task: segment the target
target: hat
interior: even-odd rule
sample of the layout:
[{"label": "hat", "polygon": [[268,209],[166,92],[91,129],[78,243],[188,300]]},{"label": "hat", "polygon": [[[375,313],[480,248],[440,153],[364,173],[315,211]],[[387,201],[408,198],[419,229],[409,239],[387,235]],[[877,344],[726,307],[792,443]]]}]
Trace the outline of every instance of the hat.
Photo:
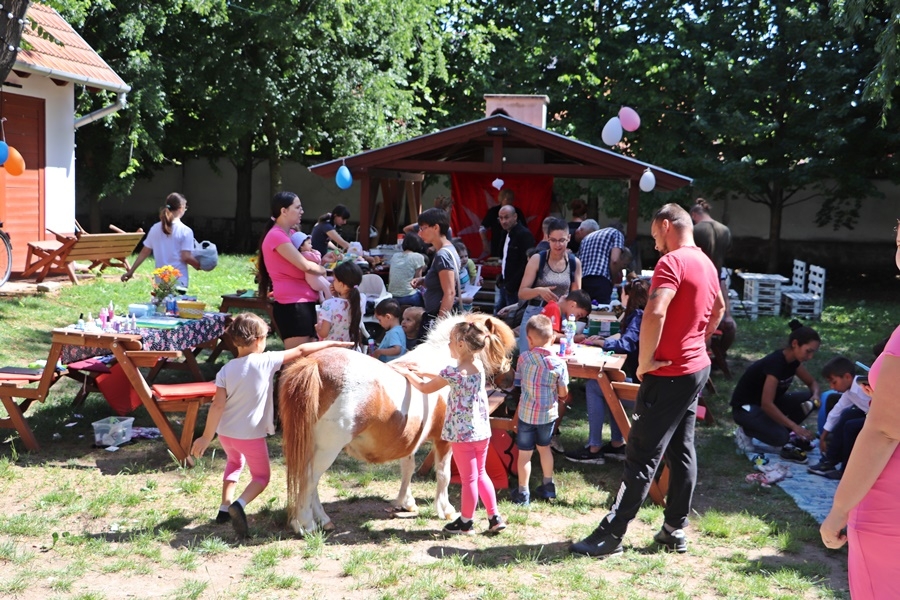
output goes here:
[{"label": "hat", "polygon": [[298,231],[291,234],[291,241],[295,247],[299,249],[299,248],[303,243],[309,236],[302,232]]}]

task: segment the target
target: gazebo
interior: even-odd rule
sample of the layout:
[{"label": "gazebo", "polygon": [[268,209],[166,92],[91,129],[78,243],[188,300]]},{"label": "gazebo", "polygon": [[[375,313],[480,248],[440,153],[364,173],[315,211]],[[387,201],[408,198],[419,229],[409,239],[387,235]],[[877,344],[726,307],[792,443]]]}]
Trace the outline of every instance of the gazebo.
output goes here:
[{"label": "gazebo", "polygon": [[[404,197],[411,220],[420,213],[423,182],[426,174],[449,174],[455,181],[478,177],[489,189],[491,180],[518,180],[523,189],[528,189],[523,181],[544,179],[552,182],[553,177],[620,180],[629,182],[629,203],[626,236],[630,244],[637,236],[638,206],[640,196],[639,179],[649,168],[656,177],[656,189],[669,191],[690,185],[693,179],[656,166],[564,136],[502,114],[494,115],[401,142],[312,166],[309,171],[323,177],[334,177],[341,166],[345,165],[360,184],[360,227],[363,232],[372,224],[390,240],[395,239],[400,227],[397,214],[402,212]],[[454,222],[466,208],[460,206],[460,198],[454,197]],[[368,249],[369,237],[361,234],[360,241]],[[382,205],[377,207],[378,190],[382,193]],[[529,224],[533,231],[541,225],[538,221]],[[547,195],[544,216],[550,206]]]}]

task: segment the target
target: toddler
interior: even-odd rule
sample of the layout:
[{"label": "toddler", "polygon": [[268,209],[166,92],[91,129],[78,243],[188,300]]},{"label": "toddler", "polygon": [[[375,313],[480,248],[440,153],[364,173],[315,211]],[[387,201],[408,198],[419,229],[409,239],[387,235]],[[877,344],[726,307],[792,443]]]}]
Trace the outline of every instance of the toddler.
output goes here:
[{"label": "toddler", "polygon": [[374,311],[375,316],[385,333],[380,345],[373,353],[373,357],[377,358],[383,362],[388,362],[406,353],[406,333],[400,324],[401,314],[400,306],[397,300],[392,298],[386,298],[378,303]]},{"label": "toddler", "polygon": [[401,326],[404,332],[406,339],[406,345],[407,351],[411,351],[420,343],[419,334],[424,313],[424,308],[418,307],[409,307],[404,310],[402,315]]},{"label": "toddler", "polygon": [[[321,342],[302,344],[287,351],[265,352],[268,325],[258,316],[251,313],[243,313],[235,316],[227,331],[238,351],[238,356],[225,364],[216,376],[216,392],[208,414],[203,435],[193,442],[191,454],[196,457],[202,456],[216,433],[227,457],[222,490],[222,502],[215,520],[218,524],[230,521],[239,536],[246,537],[249,531],[244,507],[267,487],[270,477],[270,467],[266,436],[275,433],[272,376],[285,364],[322,348],[334,346],[350,347],[349,343]],[[237,501],[233,501],[234,491],[245,462],[249,467],[252,479]]]},{"label": "toddler", "polygon": [[476,280],[477,270],[475,263],[469,257],[467,248],[461,240],[457,239],[452,242],[460,258],[460,282],[461,288],[465,288],[468,284],[478,285]]},{"label": "toddler", "polygon": [[[313,248],[311,236],[297,230],[291,236],[292,242],[298,249],[303,257],[316,264],[321,265],[323,264],[321,253]],[[325,276],[315,274],[310,272],[305,272],[305,278],[307,283],[311,288],[319,293],[321,303],[332,297],[330,289],[331,285]]]}]

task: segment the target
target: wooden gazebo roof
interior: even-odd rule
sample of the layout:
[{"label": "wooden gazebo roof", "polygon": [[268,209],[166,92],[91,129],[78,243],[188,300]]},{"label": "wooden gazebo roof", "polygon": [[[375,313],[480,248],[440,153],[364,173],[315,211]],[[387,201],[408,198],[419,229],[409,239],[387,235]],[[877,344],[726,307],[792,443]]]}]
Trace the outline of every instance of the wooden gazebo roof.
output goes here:
[{"label": "wooden gazebo roof", "polygon": [[[323,177],[333,177],[340,165],[346,165],[361,184],[360,221],[363,232],[371,222],[372,211],[381,186],[384,205],[384,224],[391,236],[397,232],[393,209],[406,193],[411,214],[417,214],[421,209],[422,182],[425,174],[475,173],[544,175],[582,179],[606,179],[630,181],[627,235],[629,242],[636,237],[640,178],[647,168],[655,174],[657,189],[668,191],[691,185],[692,178],[516,120],[504,115],[494,115],[488,117],[351,156],[333,160],[310,167],[312,172]],[[367,236],[362,236],[362,244],[367,245]]]}]

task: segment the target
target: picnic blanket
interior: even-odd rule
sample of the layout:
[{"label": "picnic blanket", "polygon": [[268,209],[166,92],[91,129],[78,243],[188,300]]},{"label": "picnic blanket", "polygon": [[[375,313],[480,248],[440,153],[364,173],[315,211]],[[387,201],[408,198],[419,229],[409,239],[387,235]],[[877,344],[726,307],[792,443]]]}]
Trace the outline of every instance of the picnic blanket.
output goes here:
[{"label": "picnic blanket", "polygon": [[763,468],[775,468],[778,475],[780,470],[787,475],[774,483],[790,496],[800,509],[810,514],[818,523],[822,523],[830,510],[839,481],[808,473],[807,467],[818,463],[822,457],[817,445],[807,454],[808,460],[806,464],[800,464],[782,459],[780,455],[780,448],[769,446],[755,439],[752,440],[752,446],[748,447],[738,439],[738,452],[745,455],[757,471],[761,473],[755,465],[760,456],[769,461]]}]

